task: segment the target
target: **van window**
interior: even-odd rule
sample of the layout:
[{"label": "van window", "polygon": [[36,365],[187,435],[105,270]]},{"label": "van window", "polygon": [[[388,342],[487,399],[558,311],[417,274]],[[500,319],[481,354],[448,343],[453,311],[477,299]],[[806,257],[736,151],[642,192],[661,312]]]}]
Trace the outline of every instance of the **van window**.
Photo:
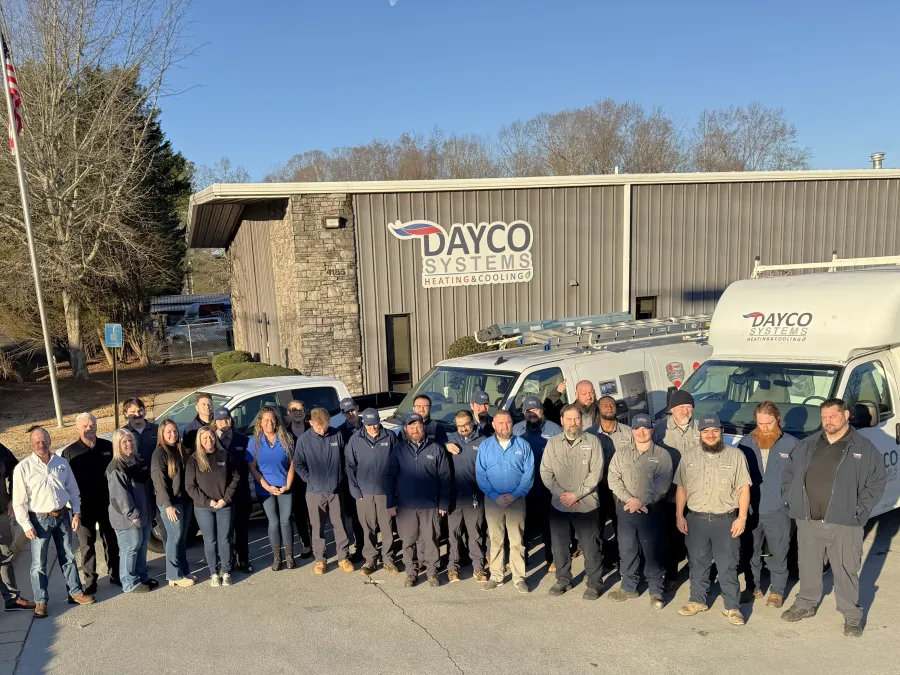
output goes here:
[{"label": "van window", "polygon": [[[520,421],[525,418],[521,408],[525,398],[529,396],[536,396],[543,402],[564,378],[559,368],[554,367],[540,370],[528,374],[515,394],[509,407],[514,422]],[[565,392],[561,400],[567,401]]]},{"label": "van window", "polygon": [[874,403],[878,409],[882,420],[892,416],[892,404],[889,386],[884,371],[883,365],[878,361],[871,361],[855,367],[848,377],[846,388],[843,397],[852,415],[856,404],[860,402],[867,402]]},{"label": "van window", "polygon": [[234,429],[242,433],[252,434],[254,430],[253,426],[256,417],[262,407],[269,406],[280,410],[280,403],[277,392],[272,392],[252,397],[238,404],[231,410]]},{"label": "van window", "polygon": [[328,410],[329,414],[333,416],[340,412],[339,399],[337,392],[333,387],[323,386],[321,387],[310,387],[295,389],[290,392],[291,398],[299,400],[303,402],[308,416],[310,411],[317,406]]}]

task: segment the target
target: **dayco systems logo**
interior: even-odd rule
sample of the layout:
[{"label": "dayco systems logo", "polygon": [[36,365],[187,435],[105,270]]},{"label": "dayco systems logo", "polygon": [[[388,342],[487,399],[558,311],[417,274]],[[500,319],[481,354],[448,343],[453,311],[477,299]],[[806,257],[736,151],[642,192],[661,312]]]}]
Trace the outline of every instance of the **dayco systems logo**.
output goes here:
[{"label": "dayco systems logo", "polygon": [[808,329],[813,320],[813,315],[808,312],[775,312],[769,313],[754,312],[743,315],[743,319],[752,319],[752,324],[747,338],[748,342],[762,341],[777,342],[802,342],[806,340]]},{"label": "dayco systems logo", "polygon": [[531,225],[524,221],[505,222],[452,224],[448,233],[440,224],[425,220],[403,223],[399,220],[388,224],[388,230],[399,239],[419,239],[422,259],[422,285],[426,288],[434,288],[504,283],[527,282],[533,278],[532,254],[533,232]]}]

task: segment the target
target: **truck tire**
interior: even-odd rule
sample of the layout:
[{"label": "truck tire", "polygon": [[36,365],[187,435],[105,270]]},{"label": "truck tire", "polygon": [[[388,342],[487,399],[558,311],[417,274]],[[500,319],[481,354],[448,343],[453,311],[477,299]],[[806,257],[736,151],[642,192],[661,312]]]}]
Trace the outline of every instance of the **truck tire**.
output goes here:
[{"label": "truck tire", "polygon": [[147,549],[155,553],[164,553],[165,549],[163,537],[163,526],[159,519],[154,519],[152,526],[150,539],[148,540]]}]

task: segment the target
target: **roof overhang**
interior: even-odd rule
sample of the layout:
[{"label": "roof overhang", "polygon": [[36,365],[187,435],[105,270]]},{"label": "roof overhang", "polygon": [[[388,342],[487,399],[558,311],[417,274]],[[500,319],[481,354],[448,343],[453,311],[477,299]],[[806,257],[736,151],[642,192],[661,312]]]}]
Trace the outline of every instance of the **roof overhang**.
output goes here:
[{"label": "roof overhang", "polygon": [[296,195],[313,194],[351,194],[466,191],[637,185],[693,184],[847,180],[900,179],[900,169],[860,169],[847,170],[693,173],[617,174],[604,175],[434,180],[326,182],[302,183],[260,183],[214,184],[194,194],[190,200],[188,245],[193,248],[222,248],[230,244],[242,219],[244,208],[254,203],[284,200]]}]

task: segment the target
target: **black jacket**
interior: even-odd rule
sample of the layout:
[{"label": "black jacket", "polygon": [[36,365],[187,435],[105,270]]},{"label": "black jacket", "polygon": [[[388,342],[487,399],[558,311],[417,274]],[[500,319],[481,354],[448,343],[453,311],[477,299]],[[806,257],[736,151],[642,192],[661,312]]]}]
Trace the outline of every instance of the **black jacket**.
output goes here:
[{"label": "black jacket", "polygon": [[212,423],[205,423],[197,416],[185,428],[182,435],[182,442],[183,446],[188,452],[192,452],[196,450],[196,441],[197,433],[202,427],[207,426]]},{"label": "black jacket", "polygon": [[138,433],[130,424],[126,424],[123,428],[132,432],[136,438],[137,444],[137,450],[140,457],[142,465],[148,468],[150,467],[152,456],[158,443],[158,425],[148,421],[145,425],[144,429],[142,433]]},{"label": "black jacket", "polygon": [[426,436],[421,444],[417,445],[407,439],[397,442],[392,449],[386,477],[387,494],[386,502],[387,508],[414,509],[432,509],[449,510],[453,485],[449,462],[444,446],[436,442],[433,438]]},{"label": "black jacket", "polygon": [[239,479],[239,474],[229,452],[218,446],[215,451],[206,455],[210,470],[205,472],[199,470],[197,462],[197,453],[192,453],[186,462],[185,481],[187,491],[197,508],[211,509],[210,502],[222,499],[228,504],[232,503],[237,487]]},{"label": "black jacket", "polygon": [[93,447],[89,447],[80,439],[67,446],[62,453],[62,457],[68,461],[81,493],[82,509],[83,514],[94,516],[101,515],[106,511],[109,505],[109,487],[106,474],[106,470],[112,460],[112,444],[108,440],[97,438]]},{"label": "black jacket", "polygon": [[168,508],[173,505],[187,503],[189,499],[185,486],[185,461],[183,457],[176,454],[175,467],[175,476],[170,478],[168,472],[168,457],[166,452],[161,446],[157,446],[152,456],[151,467],[150,471],[156,499],[156,504],[161,508]]},{"label": "black jacket", "polygon": [[[837,468],[832,495],[824,518],[825,522],[849,526],[865,526],[871,512],[880,500],[884,492],[887,480],[883,455],[870,441],[851,428],[846,446]],[[782,498],[789,508],[790,516],[796,520],[810,520],[810,509],[805,485],[806,477],[816,446],[825,431],[819,431],[798,443],[792,452],[790,460],[784,468],[782,478]]]},{"label": "black jacket", "polygon": [[249,437],[243,434],[232,431],[230,437],[230,441],[227,445],[223,443],[223,439],[217,436],[217,443],[221,445],[229,452],[239,477],[239,481],[235,496],[236,500],[237,498],[250,500],[249,466],[246,460],[246,453],[249,443]]},{"label": "black jacket", "polygon": [[2,487],[0,487],[0,509],[5,512],[12,500],[13,478],[13,471],[18,461],[9,449],[0,443],[0,482],[2,482]]}]

